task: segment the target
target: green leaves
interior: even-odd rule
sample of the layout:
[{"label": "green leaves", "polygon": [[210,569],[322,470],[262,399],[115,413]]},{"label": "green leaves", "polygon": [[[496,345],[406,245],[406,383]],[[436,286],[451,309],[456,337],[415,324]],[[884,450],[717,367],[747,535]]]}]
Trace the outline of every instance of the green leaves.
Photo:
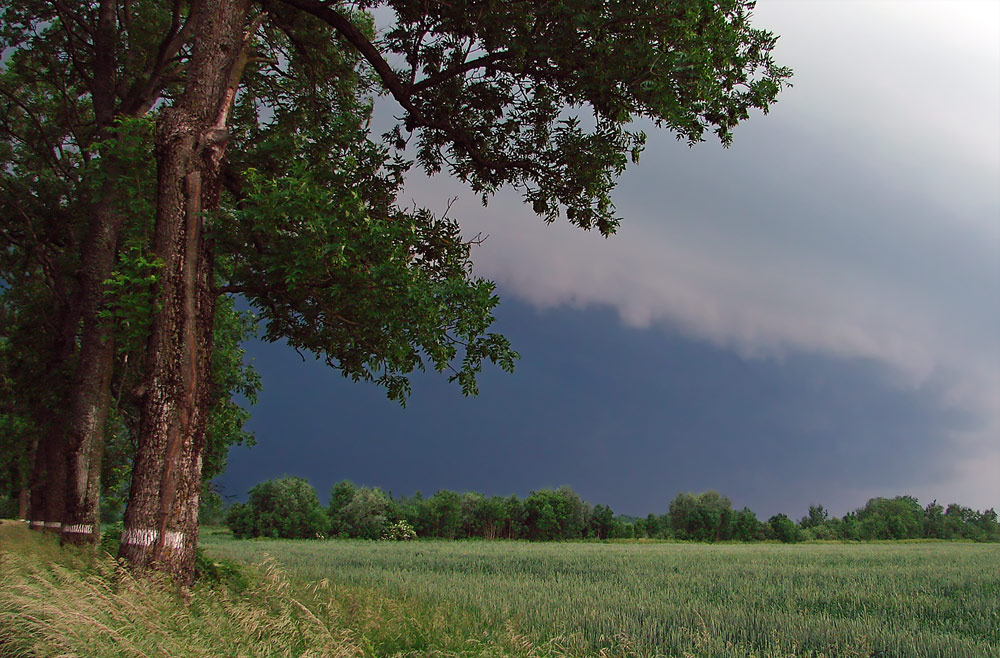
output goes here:
[{"label": "green leaves", "polygon": [[115,322],[118,327],[117,349],[123,353],[143,349],[153,316],[158,312],[158,301],[156,297],[156,288],[163,262],[138,245],[132,244],[119,257],[118,263],[112,277],[105,281],[106,306],[100,313],[101,317]]},{"label": "green leaves", "polygon": [[[227,288],[241,293],[262,316],[265,340],[284,340],[295,349],[310,352],[351,379],[371,381],[384,386],[389,397],[402,403],[410,393],[408,375],[417,370],[449,371],[466,395],[478,392],[475,380],[486,360],[511,370],[516,355],[505,338],[487,332],[497,300],[493,283],[471,276],[470,245],[463,241],[458,224],[421,209],[404,211],[394,204],[401,181],[396,163],[357,126],[364,122],[368,106],[355,107],[361,114],[354,120],[339,113],[336,122],[324,122],[305,128],[279,120],[258,131],[256,142],[245,152],[239,206],[219,216],[212,231],[219,251],[233,256],[226,266]],[[278,171],[272,158],[275,153],[288,154],[287,166]]]},{"label": "green leaves", "polygon": [[[627,129],[635,117],[645,117],[691,144],[702,141],[709,130],[727,147],[732,141],[732,129],[755,109],[766,112],[790,77],[790,69],[776,65],[771,56],[777,37],[749,25],[752,0],[713,2],[703,0],[618,2],[613,0],[569,0],[549,3],[491,0],[428,4],[397,0],[386,3],[397,11],[398,21],[379,44],[385,54],[403,57],[411,67],[399,77],[412,80],[405,129],[417,134],[417,162],[430,174],[446,167],[487,199],[504,184],[520,188],[533,210],[548,222],[564,213],[573,224],[609,235],[619,224],[609,196],[628,156],[636,162],[644,137]],[[401,134],[392,132],[393,142],[404,143]],[[585,118],[588,128],[581,129],[577,116]]]}]

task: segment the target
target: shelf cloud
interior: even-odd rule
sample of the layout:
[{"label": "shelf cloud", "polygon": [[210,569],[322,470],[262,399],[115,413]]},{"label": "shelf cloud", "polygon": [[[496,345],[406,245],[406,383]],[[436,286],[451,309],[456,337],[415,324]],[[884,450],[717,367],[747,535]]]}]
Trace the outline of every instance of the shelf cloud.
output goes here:
[{"label": "shelf cloud", "polygon": [[615,197],[622,224],[619,234],[607,240],[564,224],[544,225],[511,192],[500,195],[485,209],[457,181],[414,180],[406,192],[416,202],[441,211],[445,195],[458,197],[451,211],[468,235],[489,236],[474,254],[478,274],[497,280],[507,294],[541,308],[611,306],[627,326],[679,334],[753,358],[780,360],[797,353],[878,363],[901,390],[935,390],[938,401],[976,419],[944,438],[955,446],[949,483],[925,483],[928,492],[947,486],[956,498],[983,505],[1000,499],[1000,299],[1000,6],[993,3],[760,3],[755,20],[782,35],[775,55],[795,69],[794,87],[785,92],[769,117],[754,117],[738,130],[731,150],[709,142],[690,148],[648,127],[650,140],[641,162],[623,177]]}]

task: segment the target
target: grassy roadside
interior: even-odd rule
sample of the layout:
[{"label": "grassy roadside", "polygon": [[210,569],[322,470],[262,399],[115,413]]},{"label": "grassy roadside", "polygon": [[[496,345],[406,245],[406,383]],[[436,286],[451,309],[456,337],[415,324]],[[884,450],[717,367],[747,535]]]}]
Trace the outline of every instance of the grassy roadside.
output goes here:
[{"label": "grassy roadside", "polygon": [[94,556],[73,548],[61,548],[54,538],[29,531],[21,523],[0,523],[0,658],[56,657],[63,658],[212,657],[467,656],[565,656],[556,643],[538,647],[513,632],[478,637],[454,633],[451,615],[429,613],[426,606],[392,599],[372,589],[337,586],[323,580],[311,583],[297,582],[271,561],[256,566],[223,564],[217,571],[218,579],[199,582],[192,589],[181,591],[169,582],[135,578],[109,555]]}]

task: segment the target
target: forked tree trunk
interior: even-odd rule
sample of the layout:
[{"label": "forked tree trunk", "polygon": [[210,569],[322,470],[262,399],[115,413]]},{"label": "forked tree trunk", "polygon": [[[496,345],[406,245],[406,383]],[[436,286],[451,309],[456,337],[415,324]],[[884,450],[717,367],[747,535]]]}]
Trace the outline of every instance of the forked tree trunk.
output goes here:
[{"label": "forked tree trunk", "polygon": [[204,234],[205,215],[219,205],[221,159],[225,145],[228,114],[244,58],[249,0],[219,0],[195,3],[194,50],[183,97],[177,105],[164,111],[157,125],[156,140],[158,191],[154,251],[164,263],[159,284],[160,310],[153,322],[147,352],[145,391],[141,408],[139,438],[119,554],[137,569],[151,567],[174,574],[182,582],[192,581],[206,423],[211,401],[211,352],[215,305],[211,245]]}]

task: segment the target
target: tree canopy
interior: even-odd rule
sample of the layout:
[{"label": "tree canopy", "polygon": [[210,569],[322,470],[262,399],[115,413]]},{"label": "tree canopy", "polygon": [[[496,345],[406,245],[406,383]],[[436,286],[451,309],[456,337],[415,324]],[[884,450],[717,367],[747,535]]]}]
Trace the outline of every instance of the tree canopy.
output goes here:
[{"label": "tree canopy", "polygon": [[[69,372],[64,389],[51,387],[59,413],[44,422],[44,406],[5,405],[19,429],[21,453],[35,456],[30,478],[17,466],[19,483],[45,495],[31,506],[39,524],[59,528],[66,541],[96,541],[100,465],[125,385],[132,389],[136,410],[134,459],[122,554],[136,566],[157,566],[189,579],[197,530],[197,507],[209,430],[240,437],[240,415],[227,400],[253,381],[212,373],[233,358],[217,358],[221,338],[238,336],[216,319],[233,308],[219,296],[241,294],[262,317],[264,336],[313,353],[352,379],[376,381],[400,402],[409,394],[409,373],[427,366],[446,372],[470,395],[484,362],[511,369],[516,355],[506,338],[489,332],[496,300],[493,284],[472,275],[469,244],[454,219],[399,206],[396,198],[407,170],[449,171],[487,200],[503,186],[515,187],[543,221],[560,218],[609,236],[619,224],[610,195],[618,175],[639,156],[645,137],[633,124],[640,117],[692,144],[712,134],[728,146],[735,127],[756,109],[766,112],[791,74],[771,59],[776,36],[752,26],[749,0],[503,2],[482,0],[456,4],[401,1],[347,3],[315,0],[178,0],[172,3],[96,0],[74,4],[31,0],[0,3],[0,45],[8,54],[0,74],[2,194],[15,219],[4,232],[4,304],[46,325],[46,373]],[[400,108],[399,123],[380,139],[369,132],[373,97],[388,94]],[[391,17],[384,30],[375,30],[372,11]],[[52,301],[32,312],[29,300]],[[140,129],[147,116],[156,128]]]}]

